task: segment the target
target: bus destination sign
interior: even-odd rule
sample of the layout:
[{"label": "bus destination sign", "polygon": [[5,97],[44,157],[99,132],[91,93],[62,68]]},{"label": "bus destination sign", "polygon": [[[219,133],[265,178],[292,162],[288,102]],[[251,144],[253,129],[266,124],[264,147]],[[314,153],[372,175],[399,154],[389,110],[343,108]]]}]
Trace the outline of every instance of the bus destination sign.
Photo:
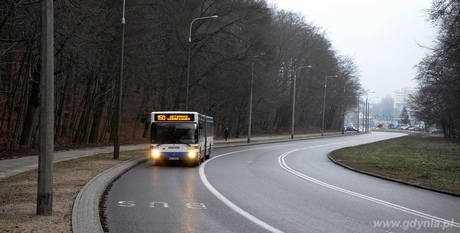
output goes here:
[{"label": "bus destination sign", "polygon": [[155,114],[155,121],[194,121],[194,114]]}]

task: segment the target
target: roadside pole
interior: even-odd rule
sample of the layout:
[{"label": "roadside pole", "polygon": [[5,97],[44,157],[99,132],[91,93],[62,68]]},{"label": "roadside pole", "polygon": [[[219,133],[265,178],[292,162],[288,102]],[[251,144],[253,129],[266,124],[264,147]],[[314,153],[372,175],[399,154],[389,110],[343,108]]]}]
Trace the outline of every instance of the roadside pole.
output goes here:
[{"label": "roadside pole", "polygon": [[53,177],[54,143],[54,70],[54,33],[53,0],[42,0],[41,11],[41,49],[40,58],[41,60],[40,79],[40,148],[38,165],[37,206],[36,215],[52,215],[53,193]]}]

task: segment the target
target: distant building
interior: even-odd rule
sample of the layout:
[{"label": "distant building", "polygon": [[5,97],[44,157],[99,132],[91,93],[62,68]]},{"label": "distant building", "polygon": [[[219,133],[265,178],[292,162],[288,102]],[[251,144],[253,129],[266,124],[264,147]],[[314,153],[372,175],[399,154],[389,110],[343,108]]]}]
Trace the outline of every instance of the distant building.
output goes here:
[{"label": "distant building", "polygon": [[394,117],[395,121],[400,120],[400,115],[404,107],[405,106],[408,112],[410,121],[413,122],[416,120],[414,116],[414,109],[411,109],[409,105],[408,104],[409,98],[410,100],[410,95],[412,95],[416,93],[416,89],[412,88],[406,88],[408,87],[400,89],[394,92]]}]

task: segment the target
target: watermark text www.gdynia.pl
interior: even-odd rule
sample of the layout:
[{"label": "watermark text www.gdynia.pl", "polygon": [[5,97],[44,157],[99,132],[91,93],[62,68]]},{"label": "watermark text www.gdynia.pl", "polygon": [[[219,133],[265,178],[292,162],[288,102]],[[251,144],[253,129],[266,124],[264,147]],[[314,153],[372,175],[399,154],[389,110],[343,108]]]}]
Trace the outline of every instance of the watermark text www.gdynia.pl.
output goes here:
[{"label": "watermark text www.gdynia.pl", "polygon": [[422,220],[415,218],[417,219],[411,220],[407,220],[403,221],[399,220],[384,220],[374,221],[374,227],[381,228],[400,228],[404,230],[413,229],[419,230],[425,228],[431,228],[444,229],[455,226],[454,225],[454,219],[450,220],[438,221],[440,220]]}]

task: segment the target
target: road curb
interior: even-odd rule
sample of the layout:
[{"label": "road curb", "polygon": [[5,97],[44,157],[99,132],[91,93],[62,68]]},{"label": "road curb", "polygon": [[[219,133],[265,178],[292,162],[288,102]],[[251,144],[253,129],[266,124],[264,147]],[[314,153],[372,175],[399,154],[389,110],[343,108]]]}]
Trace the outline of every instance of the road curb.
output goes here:
[{"label": "road curb", "polygon": [[100,199],[108,185],[114,180],[122,174],[141,163],[145,162],[148,158],[144,157],[142,158],[137,158],[129,160],[113,167],[101,173],[89,181],[80,191],[74,203],[72,213],[72,231],[75,233],[84,233],[88,232],[97,233],[103,233],[103,231],[99,215],[99,209]]}]

